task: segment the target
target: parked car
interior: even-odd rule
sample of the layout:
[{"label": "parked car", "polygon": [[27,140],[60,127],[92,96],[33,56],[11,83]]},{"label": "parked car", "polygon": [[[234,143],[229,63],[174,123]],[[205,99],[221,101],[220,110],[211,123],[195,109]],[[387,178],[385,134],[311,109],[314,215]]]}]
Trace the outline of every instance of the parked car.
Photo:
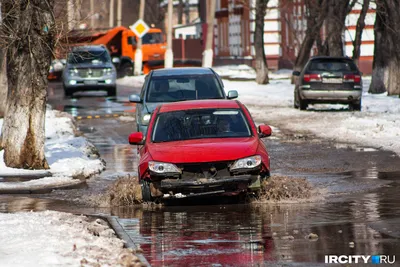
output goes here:
[{"label": "parked car", "polygon": [[341,104],[349,104],[349,109],[360,111],[362,98],[362,74],[357,67],[353,60],[347,57],[336,57],[318,56],[310,59],[301,72],[294,71],[293,75],[298,77],[295,87],[294,94],[294,107],[302,110],[306,110],[308,104],[324,103]]},{"label": "parked car", "polygon": [[74,47],[68,55],[66,65],[63,72],[63,84],[65,96],[72,96],[76,91],[99,90],[103,90],[107,91],[108,96],[116,96],[116,71],[109,53],[106,47],[102,45],[90,45],[88,46],[80,46]]},{"label": "parked car", "polygon": [[140,159],[138,167],[138,176],[141,184],[143,201],[152,201],[159,199],[176,198],[215,195],[231,196],[243,193],[259,192],[261,181],[270,176],[270,161],[266,147],[261,138],[271,136],[271,128],[267,125],[261,125],[257,128],[246,107],[238,101],[232,100],[195,100],[163,104],[156,108],[150,121],[148,133],[136,132],[129,135],[129,143],[133,145],[140,145],[139,149]]},{"label": "parked car", "polygon": [[188,100],[203,99],[233,99],[238,97],[237,91],[233,90],[225,94],[223,83],[218,74],[214,72],[211,68],[193,67],[182,67],[177,68],[152,70],[146,77],[140,95],[134,94],[129,97],[130,102],[137,103],[136,110],[136,115],[137,131],[146,133],[151,114],[156,107],[162,103]]}]

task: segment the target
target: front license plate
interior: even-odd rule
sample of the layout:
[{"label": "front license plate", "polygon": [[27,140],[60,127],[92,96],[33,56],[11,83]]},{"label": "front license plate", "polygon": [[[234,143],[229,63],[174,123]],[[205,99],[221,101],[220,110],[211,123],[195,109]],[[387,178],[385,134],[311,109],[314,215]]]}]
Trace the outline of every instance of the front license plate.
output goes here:
[{"label": "front license plate", "polygon": [[343,83],[342,78],[323,78],[322,81],[324,83],[328,83],[339,84]]},{"label": "front license plate", "polygon": [[96,85],[97,83],[97,81],[95,80],[88,80],[83,82],[85,83],[83,84],[90,85]]}]

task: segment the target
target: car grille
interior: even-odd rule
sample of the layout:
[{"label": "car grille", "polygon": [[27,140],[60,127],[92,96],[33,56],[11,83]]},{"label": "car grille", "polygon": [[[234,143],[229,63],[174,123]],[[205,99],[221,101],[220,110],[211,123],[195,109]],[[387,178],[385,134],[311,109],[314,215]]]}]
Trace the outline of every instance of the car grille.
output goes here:
[{"label": "car grille", "polygon": [[103,69],[78,69],[78,75],[83,78],[93,78],[102,77],[103,75]]},{"label": "car grille", "polygon": [[214,178],[230,176],[229,166],[234,162],[214,162],[210,163],[199,163],[181,164],[177,164],[178,168],[182,169],[181,179],[190,180],[194,180],[204,178]]}]

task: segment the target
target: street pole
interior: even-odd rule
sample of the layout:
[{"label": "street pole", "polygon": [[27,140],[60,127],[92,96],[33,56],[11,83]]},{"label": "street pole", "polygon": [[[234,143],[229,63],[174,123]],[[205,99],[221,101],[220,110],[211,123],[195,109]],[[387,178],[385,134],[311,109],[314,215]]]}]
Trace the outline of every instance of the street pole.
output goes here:
[{"label": "street pole", "polygon": [[122,22],[122,0],[118,0],[117,5],[117,26],[121,26]]},{"label": "street pole", "polygon": [[206,46],[204,51],[203,52],[203,57],[202,66],[211,68],[212,67],[213,55],[213,49],[214,29],[214,20],[215,16],[216,4],[215,0],[210,0],[208,1],[207,2],[207,33]]},{"label": "street pole", "polygon": [[[142,52],[141,46],[142,48],[142,38],[138,38],[135,55],[134,70],[134,76],[136,76],[141,75],[142,71],[142,61],[143,57]],[[143,20],[144,16],[145,2],[144,0],[140,0],[139,16],[140,17],[138,18]]]},{"label": "street pole", "polygon": [[173,66],[173,59],[172,40],[172,26],[173,6],[173,0],[169,0],[168,3],[168,22],[167,43],[167,47],[165,55],[165,59],[164,66],[166,68],[172,68]]},{"label": "street pole", "polygon": [[114,27],[114,0],[110,0],[109,13],[109,27],[112,28]]}]

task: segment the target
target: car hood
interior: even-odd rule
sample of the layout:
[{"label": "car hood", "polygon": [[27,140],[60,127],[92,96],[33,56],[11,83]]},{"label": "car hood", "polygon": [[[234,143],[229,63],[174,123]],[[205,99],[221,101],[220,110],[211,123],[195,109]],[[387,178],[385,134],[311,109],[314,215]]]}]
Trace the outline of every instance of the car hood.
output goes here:
[{"label": "car hood", "polygon": [[236,160],[242,158],[254,155],[256,153],[258,146],[258,138],[252,137],[248,137],[244,138],[225,138],[203,139],[157,143],[153,143],[149,144],[149,152],[153,160],[162,162],[181,163],[207,162]]}]

